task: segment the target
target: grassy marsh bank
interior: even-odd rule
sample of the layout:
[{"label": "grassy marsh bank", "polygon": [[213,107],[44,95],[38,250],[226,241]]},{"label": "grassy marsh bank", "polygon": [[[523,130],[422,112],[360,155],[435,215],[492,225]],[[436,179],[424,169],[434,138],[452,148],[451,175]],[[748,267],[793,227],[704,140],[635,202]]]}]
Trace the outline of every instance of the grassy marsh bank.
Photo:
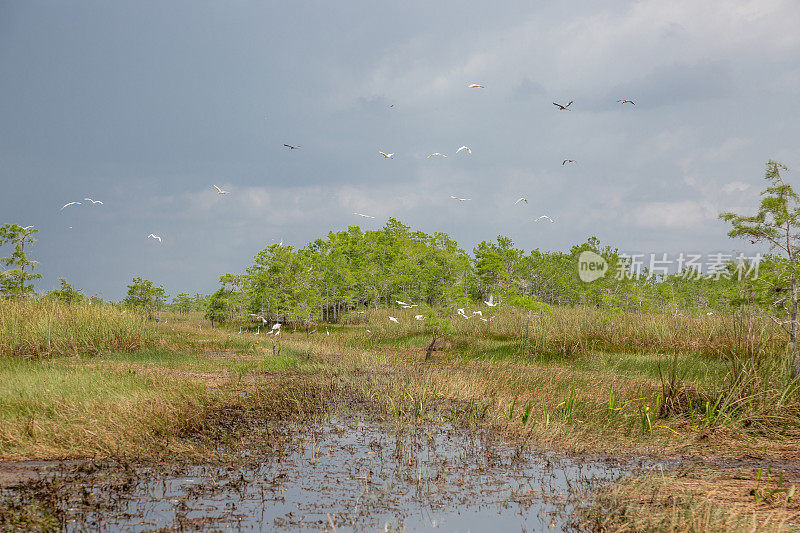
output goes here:
[{"label": "grassy marsh bank", "polygon": [[[670,317],[642,319],[640,326],[614,325],[613,337],[601,311],[582,318],[580,310],[555,310],[559,318],[539,317],[523,352],[524,317],[505,311],[487,323],[459,318],[428,362],[423,359],[430,333],[406,311],[391,311],[402,323],[389,323],[386,311],[370,311],[346,324],[322,326],[314,334],[286,328],[279,338],[258,334],[249,325],[212,328],[198,316],[164,315],[161,324],[143,323],[150,346],[120,351],[112,348],[37,357],[0,356],[0,458],[7,460],[117,457],[132,460],[226,461],[257,443],[269,449],[272,422],[316,423],[319,417],[342,413],[395,425],[428,423],[487,428],[507,441],[545,449],[592,455],[661,457],[701,461],[751,457],[750,471],[721,468],[704,470],[702,481],[723,483],[734,475],[755,483],[755,471],[770,464],[794,464],[800,454],[797,387],[782,374],[780,337],[765,321],[747,330],[733,317]],[[612,529],[668,528],[691,531],[703,516],[717,524],[748,524],[767,503],[749,495],[719,501],[711,518],[697,511],[702,491],[669,492],[666,480],[652,500],[654,477],[623,481],[599,495],[595,514],[585,527]],[[777,531],[793,522],[793,503],[774,508]],[[667,498],[677,511],[660,521],[646,509],[664,507]],[[786,488],[800,483],[798,470],[781,469]],[[636,512],[653,519],[642,523]]]}]

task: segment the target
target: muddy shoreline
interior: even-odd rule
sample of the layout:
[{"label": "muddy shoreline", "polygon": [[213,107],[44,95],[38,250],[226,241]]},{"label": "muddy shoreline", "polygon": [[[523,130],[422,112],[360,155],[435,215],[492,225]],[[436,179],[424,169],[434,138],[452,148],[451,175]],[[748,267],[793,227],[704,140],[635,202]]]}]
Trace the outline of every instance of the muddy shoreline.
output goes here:
[{"label": "muddy shoreline", "polygon": [[337,418],[321,421],[318,425],[283,423],[273,428],[272,435],[284,435],[268,452],[251,453],[246,443],[237,443],[235,449],[219,449],[225,461],[202,464],[172,463],[129,463],[115,460],[39,461],[0,463],[0,491],[5,501],[5,512],[17,512],[17,520],[47,519],[50,527],[70,531],[87,529],[144,531],[240,529],[382,531],[444,529],[455,531],[495,528],[530,531],[544,528],[573,529],[575,508],[586,501],[598,486],[634,472],[665,467],[664,463],[571,457],[503,442],[491,430],[428,424],[397,426],[362,420]]}]

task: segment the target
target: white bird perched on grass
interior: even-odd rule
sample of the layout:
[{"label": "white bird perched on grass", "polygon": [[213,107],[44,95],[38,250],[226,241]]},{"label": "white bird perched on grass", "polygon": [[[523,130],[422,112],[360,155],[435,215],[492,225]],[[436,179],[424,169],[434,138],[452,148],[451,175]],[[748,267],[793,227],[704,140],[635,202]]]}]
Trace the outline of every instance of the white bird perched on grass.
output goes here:
[{"label": "white bird perched on grass", "polygon": [[493,295],[490,295],[489,300],[483,302],[488,306],[491,307],[495,307],[499,304],[497,303],[495,303],[493,299]]},{"label": "white bird perched on grass", "polygon": [[533,221],[538,222],[542,220],[542,219],[546,219],[550,221],[552,223],[554,223],[554,220],[550,217],[546,215],[542,215],[537,218]]},{"label": "white bird perched on grass", "polygon": [[90,198],[84,198],[85,201],[88,201],[92,203],[92,205],[101,204],[99,205],[103,205],[105,204],[101,201],[96,201]]},{"label": "white bird perched on grass", "polygon": [[380,156],[381,155],[386,159],[393,158],[394,153],[388,153],[388,154],[381,151],[379,151]]},{"label": "white bird perched on grass", "polygon": [[402,301],[396,300],[396,303],[401,306],[405,306],[410,305],[407,303]]},{"label": "white bird perched on grass", "polygon": [[457,311],[457,313],[462,315],[465,314],[465,309],[463,308],[458,308]]},{"label": "white bird perched on grass", "polygon": [[488,319],[481,317],[480,316],[480,320],[484,322],[488,322]]},{"label": "white bird perched on grass", "polygon": [[327,327],[326,328],[326,335],[328,335],[329,337],[330,334]]},{"label": "white bird perched on grass", "polygon": [[474,311],[473,310],[473,315],[478,315],[482,317],[483,316],[482,311],[478,310]]},{"label": "white bird perched on grass", "polygon": [[515,201],[514,205],[519,204],[517,203],[524,202],[527,206],[529,202],[528,201],[525,197],[520,197],[519,199]]},{"label": "white bird perched on grass", "polygon": [[352,213],[363,218],[368,218],[373,219],[376,217],[368,215],[356,212]]},{"label": "white bird perched on grass", "polygon": [[454,199],[460,202],[469,201],[472,199],[470,198],[462,198],[452,195],[451,195],[450,199]]},{"label": "white bird perched on grass", "polygon": [[272,327],[272,329],[273,331],[278,330],[280,330],[281,326],[281,324],[279,323],[275,323]]},{"label": "white bird perched on grass", "polygon": [[418,307],[418,304],[410,304],[406,305],[402,305],[401,308],[406,309],[415,308],[413,307]]},{"label": "white bird perched on grass", "polygon": [[482,85],[478,84],[472,84],[467,87],[469,88],[486,88]]},{"label": "white bird perched on grass", "polygon": [[388,319],[393,322],[397,324],[399,324],[399,322],[397,318],[390,316],[389,315]]},{"label": "white bird perched on grass", "polygon": [[424,319],[424,315],[420,314],[416,314],[414,318],[419,321],[425,320]]},{"label": "white bird perched on grass", "polygon": [[457,153],[462,152],[460,151],[465,150],[470,154],[472,153],[471,149],[468,146],[464,145],[465,146],[461,146],[456,152]]},{"label": "white bird perched on grass", "polygon": [[436,152],[428,155],[427,158],[436,157],[441,157],[446,158],[449,157],[444,154],[437,152]]},{"label": "white bird perched on grass", "polygon": [[229,194],[229,191],[227,191],[220,189],[217,185],[213,185],[217,192],[217,194],[222,195]]},{"label": "white bird perched on grass", "polygon": [[148,235],[148,238],[152,238],[157,240],[160,242],[162,242],[162,237],[159,236],[155,234],[152,233]]},{"label": "white bird perched on grass", "polygon": [[70,202],[64,205],[60,210],[62,210],[66,208],[67,207],[74,205],[82,205],[82,203],[80,202],[74,201],[76,202]]}]

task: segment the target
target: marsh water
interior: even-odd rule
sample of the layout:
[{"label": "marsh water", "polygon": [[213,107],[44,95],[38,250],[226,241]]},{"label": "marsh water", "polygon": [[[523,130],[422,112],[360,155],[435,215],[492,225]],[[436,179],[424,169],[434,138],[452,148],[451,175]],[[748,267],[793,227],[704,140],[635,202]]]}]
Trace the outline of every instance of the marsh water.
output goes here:
[{"label": "marsh water", "polygon": [[[636,467],[602,460],[575,459],[531,450],[523,446],[504,443],[487,430],[453,428],[449,425],[396,427],[348,420],[327,420],[310,429],[282,428],[287,438],[271,451],[244,455],[233,465],[165,465],[63,466],[57,487],[67,495],[58,499],[60,521],[65,530],[133,531],[203,529],[218,530],[386,531],[533,531],[574,529],[573,511],[597,485],[614,479]],[[5,489],[6,498],[18,489]]]}]

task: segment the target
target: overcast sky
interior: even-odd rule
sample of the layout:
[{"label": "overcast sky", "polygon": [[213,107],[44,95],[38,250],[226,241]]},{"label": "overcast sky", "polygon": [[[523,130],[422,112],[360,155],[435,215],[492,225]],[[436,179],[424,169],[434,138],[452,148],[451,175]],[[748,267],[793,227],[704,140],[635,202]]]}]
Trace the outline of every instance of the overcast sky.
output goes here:
[{"label": "overcast sky", "polygon": [[[565,250],[593,235],[625,252],[709,252],[753,249],[727,238],[725,225],[715,218],[723,209],[752,212],[763,184],[763,166],[771,157],[789,165],[788,181],[800,187],[800,4],[795,0],[643,1],[495,2],[445,1],[435,2],[100,2],[0,1],[0,223],[35,224],[40,231],[30,256],[40,261],[38,290],[50,290],[62,276],[87,293],[118,300],[133,276],[142,276],[164,285],[168,293],[213,291],[222,273],[244,271],[259,250],[280,240],[298,247],[350,224],[379,229],[390,215],[423,232],[448,232],[466,249],[503,233],[524,249]],[[60,206],[88,197],[104,201],[104,206]],[[532,222],[541,213],[551,215],[555,224]],[[560,111],[551,103],[572,101],[569,111]],[[152,232],[164,237],[161,245],[146,236]],[[354,211],[376,216],[372,221],[352,215]],[[513,203],[521,195],[531,200],[528,206]],[[213,184],[231,192],[217,196]],[[449,195],[473,198],[460,204]],[[463,144],[474,153],[454,153]],[[377,152],[396,153],[386,161]],[[426,158],[435,151],[449,158]]]}]

